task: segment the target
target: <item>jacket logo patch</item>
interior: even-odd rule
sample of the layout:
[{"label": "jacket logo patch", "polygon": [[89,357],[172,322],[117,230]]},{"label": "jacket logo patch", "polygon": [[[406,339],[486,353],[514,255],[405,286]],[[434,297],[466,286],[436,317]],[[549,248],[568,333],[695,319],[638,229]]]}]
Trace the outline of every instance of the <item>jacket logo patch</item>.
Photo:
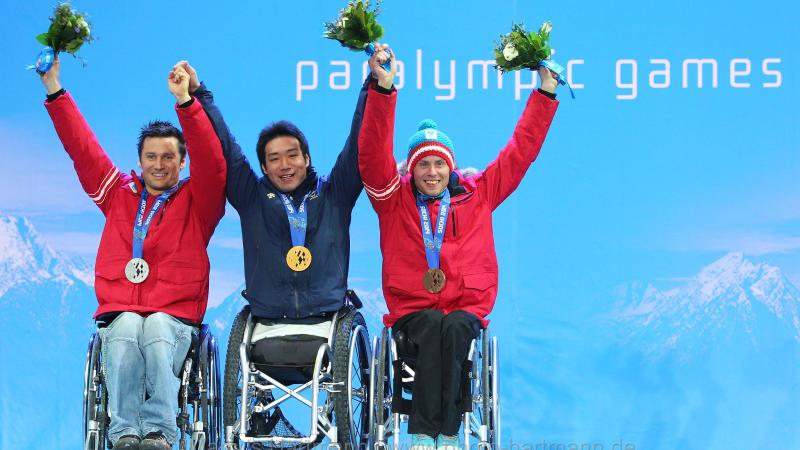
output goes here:
[{"label": "jacket logo patch", "polygon": [[318,195],[317,191],[314,191],[309,195],[308,200],[312,200],[317,198],[318,196]]},{"label": "jacket logo patch", "polygon": [[273,193],[268,191],[267,196],[269,199],[273,199],[277,196]]}]

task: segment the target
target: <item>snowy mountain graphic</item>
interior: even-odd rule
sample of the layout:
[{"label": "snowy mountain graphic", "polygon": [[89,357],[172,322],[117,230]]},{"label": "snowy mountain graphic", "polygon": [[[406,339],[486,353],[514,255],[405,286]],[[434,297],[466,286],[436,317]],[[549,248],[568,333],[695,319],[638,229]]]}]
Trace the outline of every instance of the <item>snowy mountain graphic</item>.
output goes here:
[{"label": "snowy mountain graphic", "polygon": [[20,218],[0,215],[0,297],[16,287],[24,284],[52,282],[66,287],[78,284],[92,286],[94,277],[90,268],[83,260],[58,253],[43,241],[27,218]]},{"label": "snowy mountain graphic", "polygon": [[636,347],[653,357],[659,357],[674,352],[682,359],[701,355],[708,350],[732,342],[757,350],[786,341],[800,342],[800,291],[777,268],[764,263],[754,263],[745,258],[742,253],[730,253],[704,268],[682,286],[667,290],[659,290],[652,285],[632,284],[624,288],[625,299],[613,314],[620,327],[625,342]]},{"label": "snowy mountain graphic", "polygon": [[97,306],[92,286],[93,272],[85,261],[56,251],[44,242],[28,219],[0,214],[0,341],[3,351],[0,361],[0,397],[2,401],[0,412],[0,448],[80,448],[82,440],[81,408],[83,384],[84,357],[89,336],[95,328],[91,316]]}]

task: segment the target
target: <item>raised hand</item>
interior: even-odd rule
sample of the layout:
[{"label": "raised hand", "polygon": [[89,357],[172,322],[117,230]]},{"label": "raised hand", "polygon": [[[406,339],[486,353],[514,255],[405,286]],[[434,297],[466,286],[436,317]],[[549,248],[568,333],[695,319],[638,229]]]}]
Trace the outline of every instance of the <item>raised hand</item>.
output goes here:
[{"label": "raised hand", "polygon": [[40,78],[47,91],[47,94],[50,95],[55,93],[62,89],[60,82],[60,61],[57,54],[53,63],[49,71],[43,74],[40,74]]},{"label": "raised hand", "polygon": [[[378,84],[385,89],[391,89],[397,69],[396,59],[392,51],[387,44],[375,43],[375,51],[369,59],[368,63],[374,77],[378,80]],[[391,59],[391,70],[387,71],[382,65]]]},{"label": "raised hand", "polygon": [[189,93],[192,94],[200,87],[200,80],[196,70],[186,60],[182,60],[175,64],[174,68],[181,67],[188,73],[190,77],[189,84]]},{"label": "raised hand", "polygon": [[537,69],[541,83],[540,84],[541,89],[552,94],[554,93],[558,85],[558,82],[554,76],[554,73],[546,67],[540,67]]},{"label": "raised hand", "polygon": [[175,97],[178,103],[181,104],[188,102],[191,98],[189,93],[190,75],[183,67],[175,66],[168,76],[168,86],[169,90]]}]

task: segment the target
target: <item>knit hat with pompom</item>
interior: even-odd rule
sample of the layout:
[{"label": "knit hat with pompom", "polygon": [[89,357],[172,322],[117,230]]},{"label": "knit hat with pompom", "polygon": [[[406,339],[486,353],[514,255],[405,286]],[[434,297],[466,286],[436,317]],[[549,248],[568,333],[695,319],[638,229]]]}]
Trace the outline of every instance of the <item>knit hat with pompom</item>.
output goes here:
[{"label": "knit hat with pompom", "polygon": [[433,155],[441,157],[449,167],[451,172],[456,168],[452,142],[447,135],[438,130],[438,125],[432,120],[426,119],[419,123],[417,132],[410,137],[408,149],[407,165],[409,172],[413,174],[414,168],[417,162],[426,157]]}]

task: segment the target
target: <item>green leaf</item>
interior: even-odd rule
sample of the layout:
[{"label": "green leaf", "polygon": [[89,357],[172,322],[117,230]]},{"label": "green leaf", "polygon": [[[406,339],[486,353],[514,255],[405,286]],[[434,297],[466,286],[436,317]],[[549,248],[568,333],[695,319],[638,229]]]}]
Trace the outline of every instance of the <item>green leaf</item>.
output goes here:
[{"label": "green leaf", "polygon": [[43,45],[47,46],[51,46],[50,38],[48,33],[43,33],[36,36],[36,40]]}]

